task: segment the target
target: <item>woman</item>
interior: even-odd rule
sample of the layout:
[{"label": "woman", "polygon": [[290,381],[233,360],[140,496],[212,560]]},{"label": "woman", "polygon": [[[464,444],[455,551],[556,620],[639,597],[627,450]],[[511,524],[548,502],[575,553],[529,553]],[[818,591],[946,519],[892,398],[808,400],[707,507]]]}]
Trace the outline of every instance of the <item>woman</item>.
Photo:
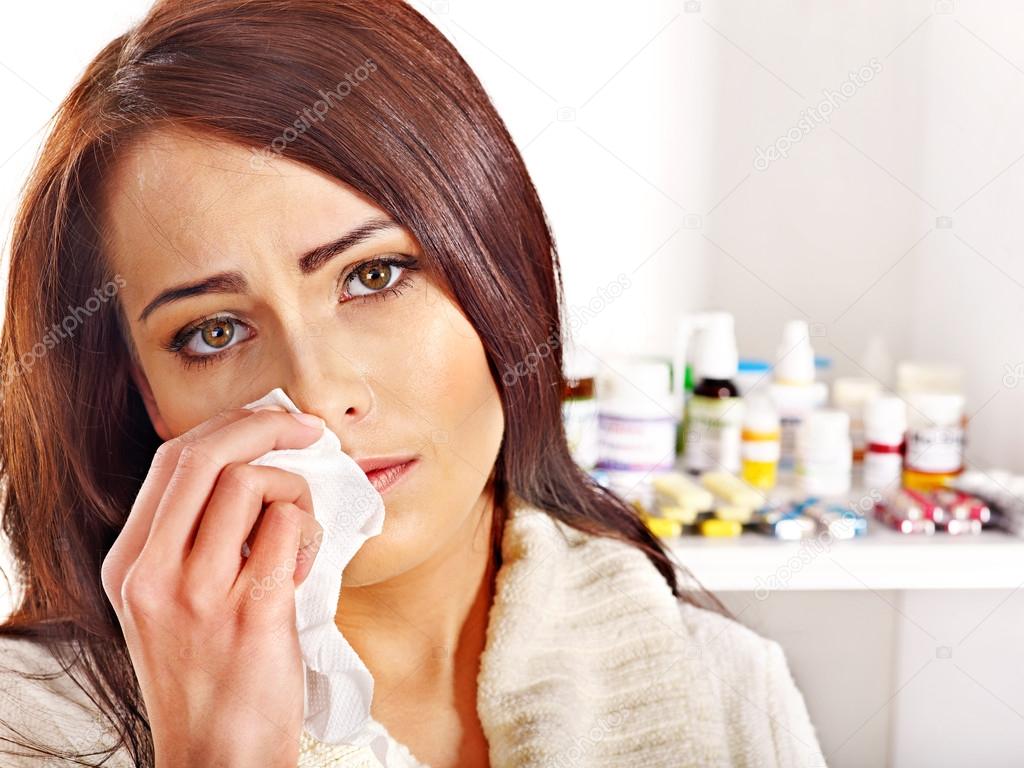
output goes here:
[{"label": "woman", "polygon": [[[595,484],[571,461],[561,424],[560,268],[550,231],[521,157],[472,71],[439,32],[404,3],[325,0],[201,0],[158,3],[139,25],[104,48],[64,102],[26,190],[16,222],[3,337],[2,463],[6,484],[4,523],[24,585],[24,599],[0,630],[4,667],[0,715],[4,765],[37,765],[36,754],[85,765],[378,765],[370,744],[385,740],[387,765],[500,766],[823,765],[816,735],[780,647],[738,624],[676,564],[624,501]],[[290,472],[247,463],[273,448],[304,448],[327,422],[382,493],[386,507],[384,531],[364,544],[346,569],[335,622],[375,677],[372,718],[349,745],[322,745],[303,729],[303,677],[294,624],[294,590],[308,571],[317,526],[304,479]],[[239,407],[280,386],[308,417]],[[249,587],[285,563],[292,578],[257,601]]]}]

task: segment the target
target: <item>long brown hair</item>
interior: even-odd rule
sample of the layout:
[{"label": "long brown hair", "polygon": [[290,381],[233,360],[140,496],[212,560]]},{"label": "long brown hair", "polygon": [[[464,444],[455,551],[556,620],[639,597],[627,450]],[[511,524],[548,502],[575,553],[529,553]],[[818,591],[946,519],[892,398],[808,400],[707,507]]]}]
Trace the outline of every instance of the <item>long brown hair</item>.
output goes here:
[{"label": "long brown hair", "polygon": [[[144,706],[116,616],[100,585],[100,565],[123,525],[159,443],[128,370],[134,350],[121,318],[115,277],[105,263],[98,205],[100,183],[127,143],[160,126],[184,127],[251,147],[255,163],[272,153],[306,164],[363,192],[413,233],[482,339],[506,414],[505,435],[494,469],[494,540],[499,542],[510,492],[579,530],[622,539],[644,551],[679,599],[725,611],[695,580],[683,588],[679,575],[692,579],[641,522],[630,505],[592,480],[570,457],[562,424],[564,313],[558,255],[541,204],[516,147],[477,78],[451,44],[425,18],[399,0],[355,1],[327,0],[167,0],[157,3],[139,24],[104,47],[63,102],[25,189],[14,227],[5,319],[0,344],[0,467],[5,485],[3,523],[23,585],[22,599],[0,634],[42,642],[71,674],[74,661],[95,703],[111,722],[136,765],[152,765],[152,745]],[[83,757],[31,745],[51,755]]]}]

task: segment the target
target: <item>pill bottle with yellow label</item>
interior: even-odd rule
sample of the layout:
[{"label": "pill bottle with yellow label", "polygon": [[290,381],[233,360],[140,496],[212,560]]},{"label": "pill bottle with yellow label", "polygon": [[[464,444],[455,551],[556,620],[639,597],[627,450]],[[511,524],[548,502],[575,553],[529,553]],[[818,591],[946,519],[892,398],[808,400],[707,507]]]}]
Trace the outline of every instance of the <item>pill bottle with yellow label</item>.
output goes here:
[{"label": "pill bottle with yellow label", "polygon": [[779,415],[770,398],[763,395],[753,395],[747,398],[741,437],[742,477],[749,484],[761,489],[770,489],[776,486],[780,451],[781,432]]}]

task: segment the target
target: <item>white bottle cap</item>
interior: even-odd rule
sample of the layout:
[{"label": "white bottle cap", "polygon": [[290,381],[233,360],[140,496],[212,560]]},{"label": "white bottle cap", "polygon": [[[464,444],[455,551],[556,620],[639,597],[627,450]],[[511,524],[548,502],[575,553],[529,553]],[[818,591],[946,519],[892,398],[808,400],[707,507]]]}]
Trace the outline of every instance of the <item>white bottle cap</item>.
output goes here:
[{"label": "white bottle cap", "polygon": [[907,398],[907,403],[910,421],[928,426],[959,426],[963,414],[965,399],[962,394],[947,392],[911,392]]},{"label": "white bottle cap", "polygon": [[853,457],[849,431],[850,423],[849,415],[844,411],[833,409],[822,409],[808,413],[799,430],[799,449],[805,458],[820,460],[835,457]]},{"label": "white bottle cap", "polygon": [[594,355],[586,349],[570,341],[564,346],[563,353],[564,375],[567,379],[578,380],[595,377],[597,372],[597,361]]},{"label": "white bottle cap", "polygon": [[775,377],[777,381],[798,384],[809,384],[814,381],[815,367],[813,348],[810,343],[808,323],[801,320],[795,320],[785,323],[783,337],[776,354]]},{"label": "white bottle cap", "polygon": [[705,315],[705,325],[698,337],[694,370],[696,379],[717,379],[726,380],[734,378],[738,369],[738,354],[735,336],[733,316],[727,312],[712,312]]},{"label": "white bottle cap", "polygon": [[757,394],[744,398],[744,414],[743,427],[751,432],[762,433],[769,433],[778,432],[780,428],[780,420],[778,412],[769,396],[762,394]]},{"label": "white bottle cap", "polygon": [[670,415],[674,413],[672,392],[670,386],[670,365],[668,360],[640,357],[614,358],[609,369],[603,373],[599,385],[599,397],[603,408],[611,412],[619,411],[656,416]]},{"label": "white bottle cap", "polygon": [[865,406],[864,420],[865,432],[865,438],[868,443],[876,443],[884,445],[897,445],[902,442],[907,426],[906,404],[901,398],[891,395],[884,395],[868,402]]},{"label": "white bottle cap", "polygon": [[839,377],[832,382],[832,398],[834,406],[849,411],[861,408],[869,401],[879,396],[881,389],[879,382],[873,379],[864,377]]},{"label": "white bottle cap", "polygon": [[904,361],[899,364],[897,370],[897,390],[899,394],[906,396],[913,392],[934,392],[957,393],[963,391],[963,370],[957,366]]}]

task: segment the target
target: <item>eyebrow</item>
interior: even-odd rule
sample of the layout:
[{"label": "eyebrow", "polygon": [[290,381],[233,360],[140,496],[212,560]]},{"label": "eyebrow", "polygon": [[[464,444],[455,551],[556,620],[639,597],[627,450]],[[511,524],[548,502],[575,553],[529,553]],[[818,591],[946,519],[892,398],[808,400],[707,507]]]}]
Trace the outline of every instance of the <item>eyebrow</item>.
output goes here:
[{"label": "eyebrow", "polygon": [[[386,217],[374,217],[337,239],[314,248],[303,254],[296,262],[302,275],[308,275],[316,271],[333,258],[353,248],[381,232],[399,228],[396,222]],[[215,274],[197,281],[174,286],[161,292],[145,306],[139,316],[139,322],[145,322],[151,313],[163,305],[194,296],[211,293],[247,293],[248,283],[242,273],[237,271],[228,271]]]}]

